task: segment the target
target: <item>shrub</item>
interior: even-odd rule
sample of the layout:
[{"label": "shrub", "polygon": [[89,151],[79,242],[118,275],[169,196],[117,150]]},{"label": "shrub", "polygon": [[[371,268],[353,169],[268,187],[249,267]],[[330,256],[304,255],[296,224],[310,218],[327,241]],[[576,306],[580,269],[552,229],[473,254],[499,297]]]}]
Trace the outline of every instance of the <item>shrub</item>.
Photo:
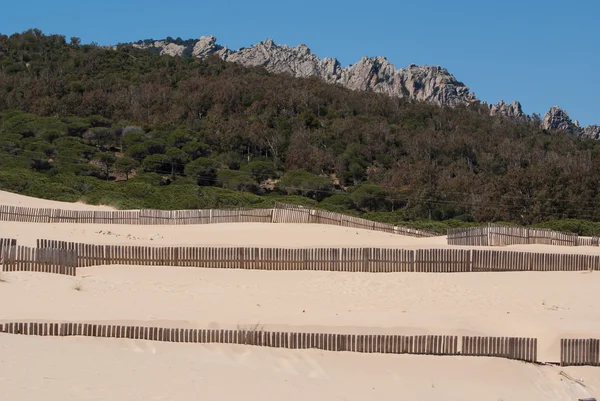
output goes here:
[{"label": "shrub", "polygon": [[217,172],[217,178],[222,187],[228,189],[236,191],[243,191],[258,194],[261,192],[260,186],[254,181],[249,173],[244,171],[232,170],[221,170]]},{"label": "shrub", "polygon": [[208,158],[202,158],[202,157],[192,161],[185,166],[184,172],[186,176],[192,177],[196,179],[199,185],[214,185],[216,182],[216,177],[217,170],[219,166],[218,162]]},{"label": "shrub", "polygon": [[389,193],[384,189],[375,185],[366,184],[368,185],[363,185],[353,191],[350,195],[350,199],[359,209],[367,211],[390,211],[392,203],[389,196]]},{"label": "shrub", "polygon": [[270,178],[276,178],[276,172],[272,162],[260,161],[254,161],[244,166],[243,170],[248,172],[256,182],[260,183]]},{"label": "shrub", "polygon": [[330,195],[333,188],[333,183],[329,178],[316,175],[303,170],[294,170],[284,174],[277,186],[279,190],[289,195],[300,195],[312,198],[313,199],[319,201]]}]

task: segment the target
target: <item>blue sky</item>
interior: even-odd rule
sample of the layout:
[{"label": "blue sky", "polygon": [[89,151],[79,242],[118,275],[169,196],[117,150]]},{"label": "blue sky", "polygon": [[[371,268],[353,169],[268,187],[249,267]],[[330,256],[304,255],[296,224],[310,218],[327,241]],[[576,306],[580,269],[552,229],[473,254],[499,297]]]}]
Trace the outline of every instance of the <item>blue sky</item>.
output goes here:
[{"label": "blue sky", "polygon": [[526,113],[544,114],[552,105],[559,105],[582,124],[600,124],[600,31],[597,26],[600,15],[600,0],[557,1],[553,0],[507,0],[495,2],[467,0],[444,1],[438,0],[412,1],[395,0],[330,2],[309,0],[290,2],[266,0],[242,1],[221,1],[182,0],[169,2],[151,0],[141,1],[109,0],[89,2],[84,0],[65,0],[53,1],[30,0],[26,2],[14,1],[4,5],[0,18],[0,33],[8,34],[36,27],[46,32],[80,37],[82,41],[112,44],[148,38],[160,39],[166,37],[198,38],[203,35],[215,35],[221,44],[237,50],[270,37],[278,44],[297,45],[304,42],[318,57],[336,56],[343,65],[353,64],[363,56],[385,55],[398,69],[411,63],[443,66],[473,90],[481,100],[489,102],[520,100]]}]

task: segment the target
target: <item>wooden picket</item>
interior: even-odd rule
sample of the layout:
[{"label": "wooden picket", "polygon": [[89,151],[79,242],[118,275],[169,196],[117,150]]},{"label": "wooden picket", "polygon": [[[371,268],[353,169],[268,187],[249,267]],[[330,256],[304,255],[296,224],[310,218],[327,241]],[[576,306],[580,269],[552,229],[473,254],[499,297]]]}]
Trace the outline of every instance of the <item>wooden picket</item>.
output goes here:
[{"label": "wooden picket", "polygon": [[486,227],[479,227],[452,229],[448,230],[447,240],[449,245],[495,246],[503,246],[519,244],[541,244],[563,246],[599,246],[600,244],[598,237],[578,237],[578,235],[573,233],[555,231],[548,229],[530,228],[490,224]]},{"label": "wooden picket", "polygon": [[12,247],[17,245],[17,241],[16,239],[4,238],[0,238],[0,253],[1,253],[3,248],[6,247]]},{"label": "wooden picket", "polygon": [[0,257],[0,264],[3,271],[11,272],[18,271],[25,271],[51,273],[76,276],[77,256],[75,252],[70,250],[54,248],[33,248],[21,246],[2,247]]},{"label": "wooden picket", "polygon": [[525,271],[600,271],[600,255],[554,254],[487,250],[429,249],[415,250],[375,248],[301,248],[297,249],[245,247],[162,247],[84,244],[72,242],[38,239],[37,248],[65,249],[74,252],[77,267],[117,264],[130,265],[147,265],[274,270],[301,270],[388,273],[409,272],[444,273],[478,272]]},{"label": "wooden picket", "polygon": [[561,355],[560,360],[561,366],[582,366],[586,365],[591,366],[600,366],[600,339],[561,339]]},{"label": "wooden picket", "polygon": [[465,228],[449,229],[447,232],[447,243],[450,245],[477,246],[488,246],[489,231],[488,227],[475,227],[471,228]]},{"label": "wooden picket", "polygon": [[420,249],[416,251],[414,267],[414,272],[456,273],[455,272],[471,272],[471,250],[449,249]]},{"label": "wooden picket", "polygon": [[473,356],[479,356],[498,357],[533,362],[537,362],[537,339],[533,338],[497,337],[474,337],[462,336],[462,355]]},{"label": "wooden picket", "polygon": [[438,335],[407,336],[383,334],[369,334],[363,335],[332,333],[320,333],[265,331],[261,329],[248,329],[228,330],[128,326],[69,322],[52,323],[22,322],[7,322],[0,324],[0,333],[46,336],[86,336],[110,338],[122,338],[169,342],[234,344],[294,349],[318,349],[328,351],[397,354],[439,355],[460,355],[458,336]]},{"label": "wooden picket", "polygon": [[308,209],[300,206],[277,203],[273,209],[250,209],[246,208],[230,209],[195,210],[177,210],[173,211],[163,210],[105,211],[83,211],[52,209],[41,209],[11,206],[0,206],[0,221],[9,221],[47,223],[80,223],[103,224],[158,225],[210,224],[255,222],[266,223],[304,223],[327,224],[385,232],[400,235],[419,237],[430,237],[439,235],[435,233],[385,223],[381,223],[328,211]]},{"label": "wooden picket", "polygon": [[[122,338],[165,342],[234,344],[294,349],[318,349],[327,351],[396,354],[436,355],[441,356],[461,355],[467,356],[497,357],[536,363],[537,359],[537,338],[498,337],[477,337],[463,336],[459,344],[458,336],[440,335],[419,335],[407,336],[391,334],[366,334],[320,333],[265,331],[259,328],[240,329],[236,330],[215,329],[176,328],[112,325],[70,322],[5,322],[0,324],[0,333],[45,336],[85,336],[111,338]],[[562,339],[560,361],[563,366],[582,365],[600,366],[600,339],[574,340]]]}]

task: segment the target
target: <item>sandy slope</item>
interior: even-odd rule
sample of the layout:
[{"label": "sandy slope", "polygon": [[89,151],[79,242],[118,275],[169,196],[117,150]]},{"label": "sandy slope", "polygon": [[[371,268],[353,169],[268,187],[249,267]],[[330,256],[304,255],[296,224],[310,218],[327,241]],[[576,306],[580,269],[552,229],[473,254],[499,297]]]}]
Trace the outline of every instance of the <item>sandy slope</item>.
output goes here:
[{"label": "sandy slope", "polygon": [[[442,334],[537,337],[539,341],[538,352],[540,361],[559,361],[559,342],[561,337],[584,338],[595,337],[600,331],[600,312],[595,301],[600,282],[600,274],[572,272],[473,273],[467,274],[387,274],[315,272],[296,271],[284,272],[158,267],[134,267],[115,266],[80,269],[81,278],[33,273],[3,273],[8,283],[0,283],[0,305],[12,305],[0,313],[1,320],[55,320],[133,322],[142,325],[166,325],[174,327],[235,328],[240,325],[264,324],[268,330],[413,334]],[[74,285],[81,282],[82,291],[75,291]]]},{"label": "sandy slope", "polygon": [[402,399],[418,401],[442,400],[447,401],[472,400],[482,401],[515,400],[539,401],[556,400],[571,400],[590,395],[600,387],[600,380],[595,369],[587,368],[564,369],[572,376],[585,380],[588,390],[561,378],[558,367],[540,367],[501,359],[451,357],[393,356],[327,352],[314,350],[295,351],[251,347],[152,343],[133,340],[65,339],[0,335],[0,381],[4,398],[14,400],[80,401],[85,400],[141,401],[154,400],[185,401],[198,399],[215,400],[331,400],[362,401],[366,400],[391,401]]},{"label": "sandy slope", "polygon": [[98,206],[79,203],[62,202],[43,199],[26,196],[4,191],[0,191],[0,205],[15,206],[37,208],[52,208],[70,210],[114,210],[114,208],[107,206]]},{"label": "sandy slope", "polygon": [[169,246],[241,246],[264,247],[371,247],[416,249],[431,248],[484,249],[555,253],[600,254],[600,247],[576,247],[541,245],[516,245],[504,247],[481,247],[449,246],[445,236],[429,238],[417,238],[352,228],[314,224],[230,223],[198,225],[161,226],[125,225],[79,224],[44,224],[9,222],[0,222],[0,237],[16,238],[20,245],[34,246],[37,238],[56,239],[94,244]]},{"label": "sandy slope", "polygon": [[[596,308],[600,274],[583,272],[432,274],[376,274],[286,271],[282,272],[155,267],[108,266],[82,269],[78,278],[38,273],[2,273],[5,282],[0,282],[0,321],[63,320],[185,327],[234,328],[259,322],[273,330],[373,333],[530,336],[539,338],[539,360],[556,361],[559,355],[558,342],[561,337],[598,338],[600,331],[600,309]],[[216,345],[167,344],[128,340],[79,338],[43,338],[0,334],[0,387],[3,399],[20,400],[186,400],[200,398],[214,400],[320,400],[524,400],[573,400],[586,396],[600,396],[600,370],[596,368],[563,369],[574,377],[585,380],[587,389],[559,377],[560,368],[527,364],[493,358],[374,355]],[[17,238],[21,245],[34,245],[37,237],[100,244],[249,246],[282,247],[362,247],[447,248],[445,237],[419,239],[362,230],[320,225],[258,224],[224,224],[193,226],[141,226],[21,223],[0,222],[0,237]],[[86,205],[56,203],[0,192],[0,203],[25,206],[93,209]],[[600,253],[600,248],[524,245],[502,248],[489,248],[561,253]]]}]

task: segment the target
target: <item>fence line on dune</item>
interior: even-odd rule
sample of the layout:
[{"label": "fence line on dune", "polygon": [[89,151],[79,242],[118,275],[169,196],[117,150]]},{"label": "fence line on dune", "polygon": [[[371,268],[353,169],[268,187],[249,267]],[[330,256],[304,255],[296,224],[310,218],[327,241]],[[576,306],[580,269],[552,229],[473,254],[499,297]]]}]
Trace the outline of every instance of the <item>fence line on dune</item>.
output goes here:
[{"label": "fence line on dune", "polygon": [[480,227],[449,229],[447,235],[447,240],[449,245],[492,246],[503,246],[521,244],[539,244],[563,246],[600,246],[600,237],[581,237],[574,233],[556,231],[548,229],[505,226],[494,224],[490,224],[485,227]]},{"label": "fence line on dune", "polygon": [[95,245],[53,240],[38,239],[37,248],[65,249],[75,252],[78,267],[86,267],[102,265],[136,265],[275,270],[296,270],[385,273],[404,272],[435,273],[520,271],[600,271],[600,255],[552,254],[487,250],[435,249],[410,250],[389,248],[300,248],[295,249],[281,248],[237,247],[160,247],[117,245]]},{"label": "fence line on dune", "polygon": [[319,349],[328,351],[370,353],[452,356],[461,355],[505,358],[530,362],[537,362],[537,338],[484,337],[463,337],[459,343],[458,336],[442,335],[414,335],[410,336],[382,334],[348,334],[266,331],[259,328],[231,330],[216,329],[172,328],[137,326],[109,325],[86,323],[62,322],[58,323],[16,322],[0,323],[0,332],[11,334],[46,336],[85,336],[109,338],[122,338],[166,342],[235,344],[292,349]]},{"label": "fence line on dune", "polygon": [[560,360],[561,366],[581,366],[585,365],[592,366],[600,366],[600,339],[561,339],[561,358]]},{"label": "fence line on dune", "polygon": [[250,209],[246,208],[230,209],[209,209],[164,211],[160,210],[106,211],[87,211],[32,208],[0,205],[0,221],[8,221],[42,223],[78,223],[103,224],[156,225],[179,225],[256,222],[263,223],[289,223],[324,224],[378,231],[399,235],[418,237],[428,237],[439,236],[439,234],[417,229],[372,221],[360,218],[323,210],[306,208],[299,206],[277,203],[272,209]]},{"label": "fence line on dune", "polygon": [[533,338],[497,337],[470,337],[464,336],[462,340],[461,354],[469,356],[474,355],[490,356],[532,362],[537,361],[537,339]]},{"label": "fence line on dune", "polygon": [[75,276],[77,265],[77,251],[58,248],[34,248],[16,245],[3,247],[0,252],[0,270],[8,272],[23,271],[50,273]]},{"label": "fence line on dune", "polygon": [[0,238],[0,255],[1,253],[3,248],[8,247],[12,247],[17,245],[17,241],[16,239],[6,238]]}]

